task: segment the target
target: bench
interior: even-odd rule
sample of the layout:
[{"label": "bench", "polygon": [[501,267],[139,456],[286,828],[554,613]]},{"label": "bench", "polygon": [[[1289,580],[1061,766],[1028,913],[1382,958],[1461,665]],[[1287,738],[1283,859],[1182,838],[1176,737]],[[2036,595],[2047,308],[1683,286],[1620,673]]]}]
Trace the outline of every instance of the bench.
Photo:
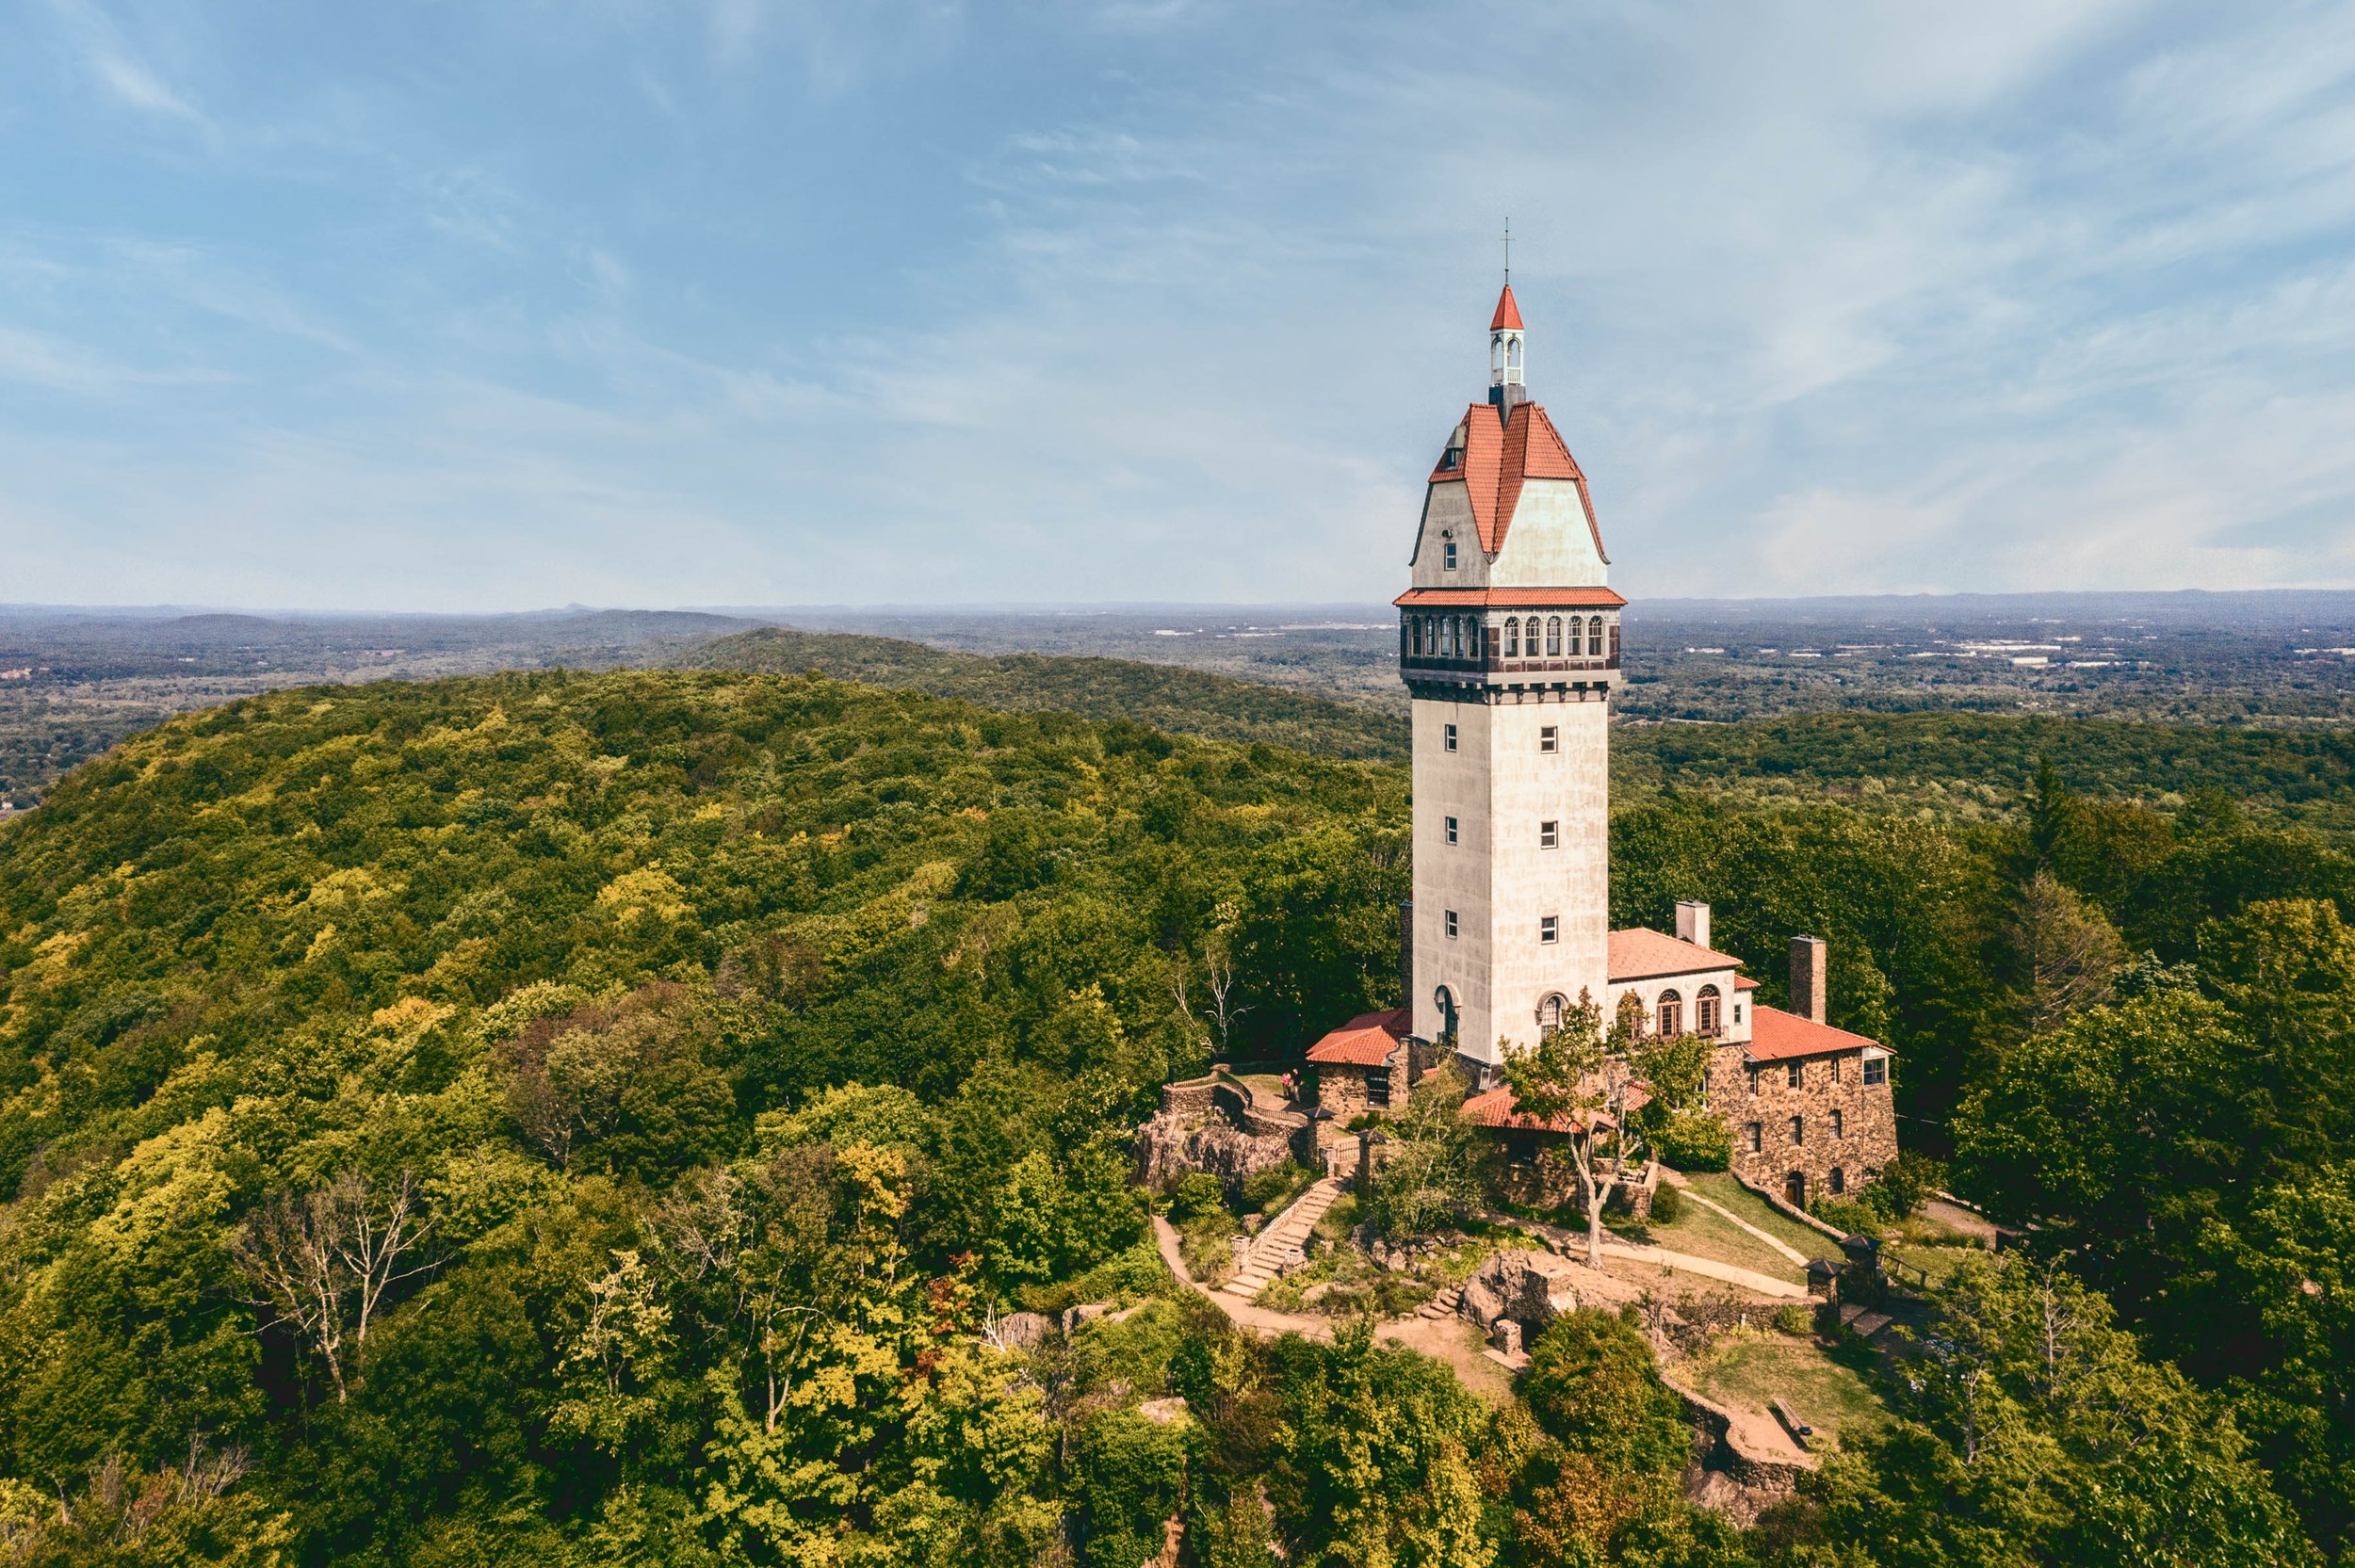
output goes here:
[{"label": "bench", "polygon": [[1812,1428],[1799,1419],[1784,1398],[1778,1396],[1770,1400],[1770,1410],[1803,1452],[1811,1450]]}]

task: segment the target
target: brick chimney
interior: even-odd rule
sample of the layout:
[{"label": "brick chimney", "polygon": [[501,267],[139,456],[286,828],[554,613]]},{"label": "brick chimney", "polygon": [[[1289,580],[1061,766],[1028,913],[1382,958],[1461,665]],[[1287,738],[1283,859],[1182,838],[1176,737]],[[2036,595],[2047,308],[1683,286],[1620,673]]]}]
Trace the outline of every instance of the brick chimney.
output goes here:
[{"label": "brick chimney", "polygon": [[1798,936],[1792,939],[1790,946],[1789,989],[1790,1011],[1817,1023],[1827,1022],[1827,945],[1821,939],[1811,936]]},{"label": "brick chimney", "polygon": [[1680,940],[1703,948],[1709,947],[1711,936],[1711,908],[1706,902],[1684,900],[1676,904],[1676,934]]}]

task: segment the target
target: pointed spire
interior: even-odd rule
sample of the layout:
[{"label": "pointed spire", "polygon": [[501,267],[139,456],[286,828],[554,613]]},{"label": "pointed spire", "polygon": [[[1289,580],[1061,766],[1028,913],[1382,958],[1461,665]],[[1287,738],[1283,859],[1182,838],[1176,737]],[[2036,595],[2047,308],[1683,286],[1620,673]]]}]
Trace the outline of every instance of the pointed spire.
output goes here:
[{"label": "pointed spire", "polygon": [[1523,323],[1508,279],[1502,291],[1489,329],[1492,332],[1505,330],[1523,331]]}]

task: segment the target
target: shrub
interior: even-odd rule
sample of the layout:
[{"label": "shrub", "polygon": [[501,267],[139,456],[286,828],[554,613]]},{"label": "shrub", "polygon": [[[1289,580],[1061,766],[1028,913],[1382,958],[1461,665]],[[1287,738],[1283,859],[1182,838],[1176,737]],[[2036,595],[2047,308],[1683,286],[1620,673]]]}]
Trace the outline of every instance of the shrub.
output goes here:
[{"label": "shrub", "polygon": [[1215,1211],[1224,1212],[1226,1205],[1226,1188],[1217,1176],[1196,1171],[1181,1176],[1173,1188],[1169,1212],[1173,1223],[1182,1227]]},{"label": "shrub", "polygon": [[1244,1211],[1275,1212],[1314,1180],[1313,1173],[1295,1162],[1288,1162],[1253,1173],[1242,1180],[1242,1191]]},{"label": "shrub", "polygon": [[1659,1474],[1681,1472],[1691,1457],[1692,1433],[1680,1400],[1660,1380],[1650,1346],[1635,1325],[1614,1314],[1583,1308],[1556,1318],[1530,1347],[1532,1365],[1522,1390],[1532,1414],[1545,1431],[1572,1451],[1588,1454],[1612,1468]]},{"label": "shrub", "polygon": [[1688,1110],[1673,1114],[1654,1135],[1655,1150],[1663,1163],[1680,1171],[1722,1172],[1730,1168],[1731,1137],[1723,1121],[1705,1111]]},{"label": "shrub", "polygon": [[1653,1192],[1649,1218],[1652,1221],[1663,1225],[1673,1224],[1681,1217],[1684,1200],[1681,1190],[1664,1182]]},{"label": "shrub", "polygon": [[1778,1332],[1790,1335],[1808,1335],[1813,1332],[1814,1313],[1811,1306],[1795,1301],[1782,1305],[1774,1313],[1773,1323]]},{"label": "shrub", "polygon": [[1861,1193],[1864,1204],[1890,1220],[1903,1220],[1914,1213],[1934,1189],[1944,1186],[1947,1174],[1941,1162],[1918,1154],[1901,1152]]},{"label": "shrub", "polygon": [[1817,1218],[1849,1234],[1872,1234],[1880,1229],[1886,1219],[1879,1210],[1863,1201],[1844,1198],[1819,1197],[1809,1205],[1809,1211]]}]

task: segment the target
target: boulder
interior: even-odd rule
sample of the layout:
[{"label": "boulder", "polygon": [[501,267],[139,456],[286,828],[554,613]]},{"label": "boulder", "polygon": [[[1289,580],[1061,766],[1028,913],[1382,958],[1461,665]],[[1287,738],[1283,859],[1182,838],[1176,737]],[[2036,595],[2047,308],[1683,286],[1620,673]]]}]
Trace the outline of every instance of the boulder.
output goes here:
[{"label": "boulder", "polygon": [[1284,1164],[1291,1156],[1286,1136],[1258,1136],[1242,1131],[1218,1114],[1196,1119],[1166,1111],[1145,1123],[1138,1130],[1135,1150],[1135,1172],[1139,1184],[1159,1189],[1184,1173],[1202,1172],[1216,1175],[1232,1187],[1253,1173]]},{"label": "boulder", "polygon": [[995,1317],[988,1331],[992,1342],[1005,1350],[1025,1350],[1033,1349],[1043,1342],[1054,1325],[1051,1319],[1044,1314],[1030,1312],[1017,1312]]},{"label": "boulder", "polygon": [[1112,1313],[1112,1303],[1104,1301],[1078,1304],[1069,1308],[1063,1314],[1062,1326],[1064,1334],[1068,1335],[1076,1332],[1081,1325]]},{"label": "boulder", "polygon": [[1640,1295],[1636,1288],[1606,1273],[1535,1250],[1517,1249],[1501,1252],[1485,1261],[1465,1285],[1457,1311],[1488,1334],[1500,1319],[1510,1319],[1519,1325],[1526,1337],[1533,1338],[1557,1317],[1584,1306],[1614,1310]]}]

